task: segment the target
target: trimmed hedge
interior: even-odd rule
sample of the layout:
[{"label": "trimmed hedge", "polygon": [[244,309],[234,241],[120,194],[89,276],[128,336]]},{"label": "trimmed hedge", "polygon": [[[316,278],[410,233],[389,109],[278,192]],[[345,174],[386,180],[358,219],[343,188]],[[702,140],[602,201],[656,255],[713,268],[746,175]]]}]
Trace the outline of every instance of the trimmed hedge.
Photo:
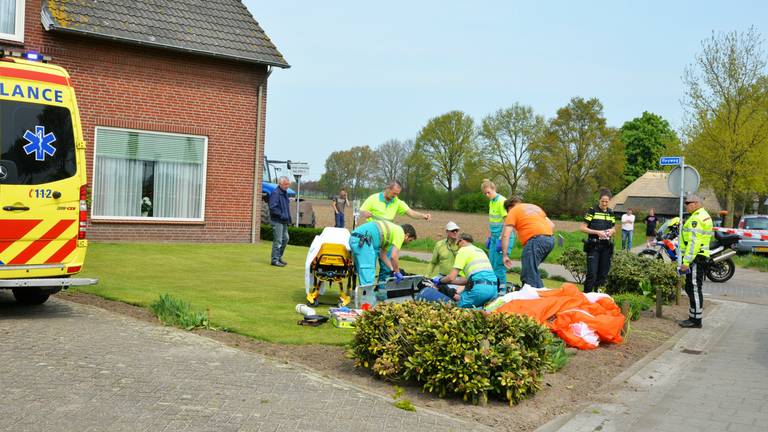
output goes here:
[{"label": "trimmed hedge", "polygon": [[[298,227],[288,226],[289,238],[289,245],[304,246],[309,247],[313,241],[314,237],[322,233],[322,228],[314,228]],[[273,241],[273,232],[272,225],[262,224],[260,228],[261,240],[269,241]]]},{"label": "trimmed hedge", "polygon": [[633,293],[641,295],[655,295],[656,290],[661,290],[663,298],[669,299],[674,297],[674,291],[677,285],[678,275],[674,263],[668,263],[662,260],[641,257],[628,251],[622,251],[614,254],[611,269],[606,280],[606,293],[611,295],[623,293]]},{"label": "trimmed hedge", "polygon": [[586,276],[586,254],[582,249],[570,248],[563,251],[562,255],[558,258],[557,262],[565,268],[572,276],[577,283],[584,283]]},{"label": "trimmed hedge", "polygon": [[424,390],[441,396],[458,395],[473,403],[485,402],[490,395],[509,401],[511,405],[536,392],[540,387],[543,372],[553,369],[548,348],[554,342],[550,330],[528,317],[508,314],[488,314],[482,311],[458,308],[452,305],[421,302],[381,303],[357,320],[354,338],[348,351],[349,358],[354,359],[357,367],[369,368],[376,376],[396,380],[412,380],[421,385]]}]

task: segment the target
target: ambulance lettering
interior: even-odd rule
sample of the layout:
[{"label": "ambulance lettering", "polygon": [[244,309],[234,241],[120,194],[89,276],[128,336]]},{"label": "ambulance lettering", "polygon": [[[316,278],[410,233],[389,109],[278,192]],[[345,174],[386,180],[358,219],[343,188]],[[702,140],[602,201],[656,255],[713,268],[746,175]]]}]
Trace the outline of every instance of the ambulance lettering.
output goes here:
[{"label": "ambulance lettering", "polygon": [[7,96],[33,100],[37,101],[41,100],[49,102],[63,103],[63,90],[54,90],[54,89],[29,85],[25,86],[18,84],[12,86],[6,86],[6,83],[0,83],[0,96]]}]

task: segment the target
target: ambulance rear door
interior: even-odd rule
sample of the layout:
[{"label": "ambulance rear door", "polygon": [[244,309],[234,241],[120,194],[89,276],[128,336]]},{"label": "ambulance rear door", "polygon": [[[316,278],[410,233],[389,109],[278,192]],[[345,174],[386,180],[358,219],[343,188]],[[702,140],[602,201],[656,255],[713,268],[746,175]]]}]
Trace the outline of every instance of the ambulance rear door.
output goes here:
[{"label": "ambulance rear door", "polygon": [[70,109],[65,106],[18,100],[0,99],[0,278],[41,277],[67,275],[67,265],[80,258],[74,252],[77,247],[80,188],[82,181],[77,171],[78,167],[72,116]]}]

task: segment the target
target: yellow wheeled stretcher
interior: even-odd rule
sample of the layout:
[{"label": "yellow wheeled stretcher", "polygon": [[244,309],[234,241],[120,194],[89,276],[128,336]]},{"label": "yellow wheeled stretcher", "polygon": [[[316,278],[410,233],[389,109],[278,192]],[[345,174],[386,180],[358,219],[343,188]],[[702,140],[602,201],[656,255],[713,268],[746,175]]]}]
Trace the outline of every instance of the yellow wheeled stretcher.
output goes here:
[{"label": "yellow wheeled stretcher", "polygon": [[307,304],[314,306],[319,305],[319,296],[325,292],[326,288],[338,283],[339,291],[338,306],[348,306],[351,300],[350,296],[356,282],[354,262],[349,246],[350,233],[346,229],[329,227],[324,229],[321,235],[315,237],[307,255],[305,279],[306,298]]}]

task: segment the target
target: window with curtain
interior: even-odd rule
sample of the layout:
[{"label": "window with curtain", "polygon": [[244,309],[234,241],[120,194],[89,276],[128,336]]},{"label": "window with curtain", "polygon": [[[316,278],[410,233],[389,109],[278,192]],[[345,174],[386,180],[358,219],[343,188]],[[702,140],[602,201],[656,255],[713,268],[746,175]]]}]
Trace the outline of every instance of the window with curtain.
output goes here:
[{"label": "window with curtain", "polygon": [[203,220],[204,200],[206,137],[159,133],[131,130],[96,127],[96,135],[92,209],[94,218],[138,218],[184,220]]},{"label": "window with curtain", "polygon": [[0,39],[3,39],[23,42],[24,25],[24,16],[25,0],[0,0]]}]

